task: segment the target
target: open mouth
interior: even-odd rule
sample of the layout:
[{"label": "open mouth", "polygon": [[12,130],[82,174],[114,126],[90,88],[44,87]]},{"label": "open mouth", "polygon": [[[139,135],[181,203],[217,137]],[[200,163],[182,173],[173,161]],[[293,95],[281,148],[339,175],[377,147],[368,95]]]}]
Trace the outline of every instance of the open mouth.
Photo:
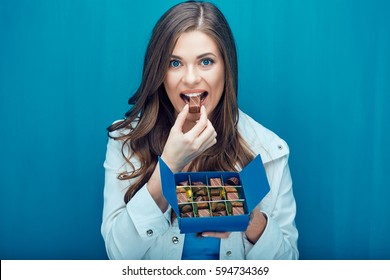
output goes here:
[{"label": "open mouth", "polygon": [[208,93],[207,91],[203,91],[205,92],[201,92],[185,93],[180,93],[180,96],[184,102],[188,104],[190,103],[190,99],[194,97],[200,97],[200,103],[202,103],[205,99],[207,97]]}]

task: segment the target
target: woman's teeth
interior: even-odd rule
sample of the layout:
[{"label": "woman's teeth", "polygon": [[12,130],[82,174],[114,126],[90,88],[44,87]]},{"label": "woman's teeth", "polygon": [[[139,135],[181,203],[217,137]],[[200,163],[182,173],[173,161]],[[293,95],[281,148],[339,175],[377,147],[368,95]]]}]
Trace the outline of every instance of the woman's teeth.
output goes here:
[{"label": "woman's teeth", "polygon": [[201,93],[187,93],[185,94],[181,93],[180,96],[183,100],[185,102],[188,104],[189,104],[191,99],[196,98],[200,98],[201,103],[207,96],[208,94],[208,92],[203,92]]}]

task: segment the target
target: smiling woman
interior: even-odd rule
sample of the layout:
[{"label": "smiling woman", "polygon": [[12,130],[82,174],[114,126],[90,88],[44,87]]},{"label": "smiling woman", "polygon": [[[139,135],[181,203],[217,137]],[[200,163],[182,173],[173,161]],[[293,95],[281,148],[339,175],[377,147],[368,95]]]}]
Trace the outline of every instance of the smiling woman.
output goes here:
[{"label": "smiling woman", "polygon": [[[108,256],[114,259],[298,259],[297,240],[298,235],[294,220],[296,211],[288,162],[289,151],[286,143],[271,131],[265,128],[237,108],[237,57],[234,39],[226,19],[217,7],[210,3],[190,1],[175,5],[161,17],[154,28],[146,53],[141,84],[129,103],[134,105],[126,114],[126,118],[116,122],[109,127],[109,138],[105,163],[105,183],[102,233],[105,240]],[[162,193],[158,157],[162,158],[171,171],[240,171],[259,153],[262,158],[271,190],[251,214],[252,220],[244,232],[204,232],[198,235],[180,234],[176,215]]]}]

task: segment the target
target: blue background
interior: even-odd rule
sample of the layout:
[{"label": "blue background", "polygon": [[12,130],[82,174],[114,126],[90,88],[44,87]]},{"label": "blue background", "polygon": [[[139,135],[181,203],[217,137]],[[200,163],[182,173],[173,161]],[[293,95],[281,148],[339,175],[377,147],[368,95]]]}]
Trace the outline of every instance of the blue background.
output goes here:
[{"label": "blue background", "polygon": [[[301,259],[390,259],[390,187],[390,147],[389,111],[390,97],[390,2],[377,0],[282,0],[224,1],[214,1],[228,18],[237,42],[239,57],[239,103],[242,109],[286,140],[291,148],[290,162],[298,208],[296,223],[300,231],[299,246]],[[0,259],[107,259],[100,231],[104,171],[102,166],[105,154],[106,128],[111,122],[122,117],[128,108],[127,100],[137,87],[140,80],[144,52],[153,26],[162,13],[178,1],[75,0],[0,0],[0,121],[1,127],[0,148]]]}]

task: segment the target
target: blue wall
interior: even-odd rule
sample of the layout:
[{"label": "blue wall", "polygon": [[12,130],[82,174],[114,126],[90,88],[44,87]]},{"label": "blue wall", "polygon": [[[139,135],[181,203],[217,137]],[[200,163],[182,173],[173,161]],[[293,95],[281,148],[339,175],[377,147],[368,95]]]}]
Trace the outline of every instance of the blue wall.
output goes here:
[{"label": "blue wall", "polygon": [[[298,208],[297,223],[300,233],[299,246],[302,259],[390,259],[390,244],[387,237],[390,232],[390,146],[389,111],[390,77],[390,2],[377,0],[296,0],[225,1],[217,0],[217,4],[229,20],[238,44],[240,73],[239,102],[242,109],[285,139],[291,147],[290,162]],[[139,83],[144,52],[152,27],[162,12],[179,1],[43,0],[0,0],[0,122],[2,130],[0,140],[0,259],[105,259],[106,255],[100,232],[104,171],[102,165],[105,156],[106,134],[105,128],[114,120],[122,117],[127,108],[127,100]]]}]

